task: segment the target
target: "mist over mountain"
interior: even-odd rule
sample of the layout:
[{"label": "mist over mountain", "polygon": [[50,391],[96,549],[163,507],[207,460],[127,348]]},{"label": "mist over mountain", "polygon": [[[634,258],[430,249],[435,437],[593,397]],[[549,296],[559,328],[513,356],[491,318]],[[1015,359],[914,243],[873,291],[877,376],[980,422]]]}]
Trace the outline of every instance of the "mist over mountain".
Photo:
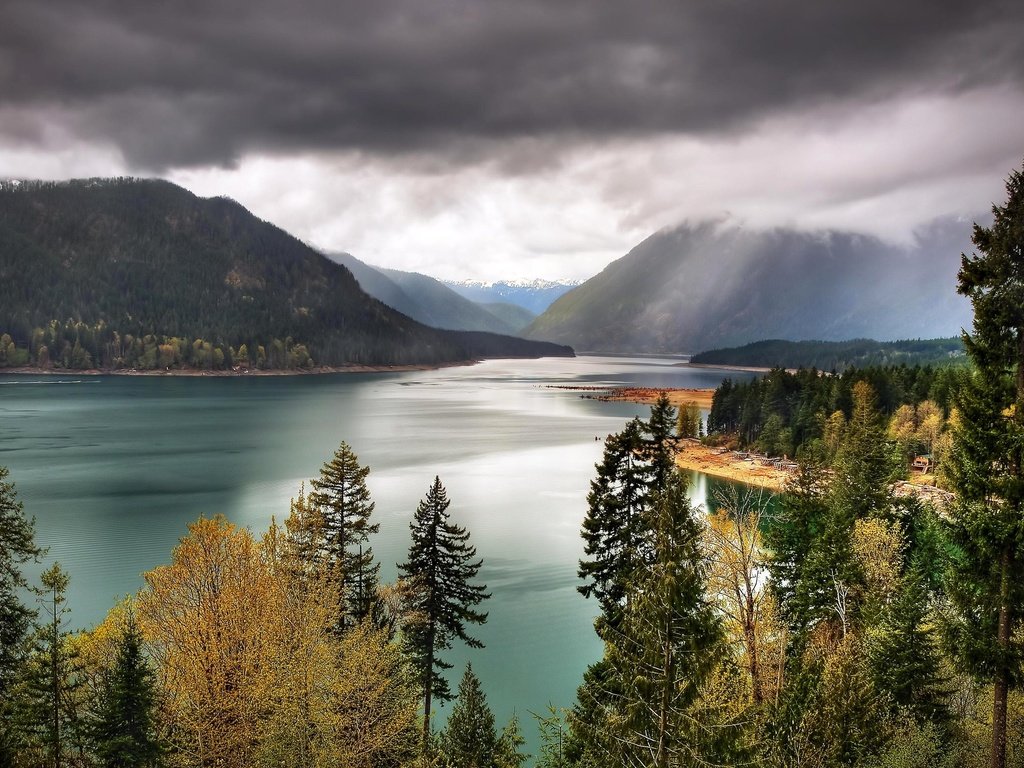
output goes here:
[{"label": "mist over mountain", "polygon": [[92,179],[66,182],[0,182],[0,333],[10,333],[17,347],[27,347],[36,330],[60,322],[74,338],[60,340],[89,347],[97,364],[112,365],[127,336],[174,336],[185,340],[200,339],[218,347],[305,344],[317,364],[427,364],[470,360],[485,356],[534,356],[572,353],[565,349],[486,334],[458,334],[426,327],[363,292],[351,272],[226,197],[205,199],[163,180]]},{"label": "mist over mountain", "polygon": [[445,281],[445,284],[464,297],[478,303],[507,302],[521,307],[536,315],[542,314],[556,299],[582,283],[575,281],[558,282],[538,279],[529,281],[508,281],[486,282],[468,280],[464,281]]},{"label": "mist over mountain", "polygon": [[526,330],[529,337],[571,344],[578,350],[589,351],[691,353],[710,348],[741,345],[763,339],[816,339],[828,341],[861,338],[888,340],[955,336],[971,323],[970,303],[955,290],[961,252],[970,250],[970,227],[961,221],[942,220],[921,231],[913,247],[893,246],[871,236],[834,232],[811,234],[781,229],[761,232],[706,224],[659,231],[606,267],[602,272],[559,299]]}]

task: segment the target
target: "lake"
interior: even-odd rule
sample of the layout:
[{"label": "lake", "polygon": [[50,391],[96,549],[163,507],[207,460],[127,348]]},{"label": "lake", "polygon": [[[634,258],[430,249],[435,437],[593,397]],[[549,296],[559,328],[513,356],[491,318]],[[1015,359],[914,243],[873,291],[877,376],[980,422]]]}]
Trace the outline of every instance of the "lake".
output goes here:
[{"label": "lake", "polygon": [[[618,431],[631,416],[648,414],[648,407],[595,401],[558,387],[637,384],[672,387],[716,387],[724,377],[743,380],[752,374],[683,366],[675,359],[590,357],[500,361],[422,372],[263,377],[0,376],[0,465],[7,465],[27,513],[37,519],[37,540],[71,575],[72,626],[84,628],[99,622],[116,599],[141,587],[141,573],[169,560],[170,552],[191,520],[220,513],[258,533],[275,517],[282,521],[301,483],[314,476],[343,439],[372,470],[367,480],[380,529],[372,544],[385,580],[392,580],[409,547],[409,520],[436,474],[447,488],[453,521],[468,528],[484,565],[480,575],[494,596],[481,607],[489,612],[488,623],[471,631],[487,645],[480,651],[458,647],[449,655],[456,683],[467,658],[482,681],[499,725],[517,710],[531,748],[536,749],[535,728],[528,713],[571,704],[585,668],[601,655],[601,647],[591,627],[597,607],[576,592],[586,494],[607,434]],[[695,475],[690,489],[695,502],[703,502],[708,480]]]}]

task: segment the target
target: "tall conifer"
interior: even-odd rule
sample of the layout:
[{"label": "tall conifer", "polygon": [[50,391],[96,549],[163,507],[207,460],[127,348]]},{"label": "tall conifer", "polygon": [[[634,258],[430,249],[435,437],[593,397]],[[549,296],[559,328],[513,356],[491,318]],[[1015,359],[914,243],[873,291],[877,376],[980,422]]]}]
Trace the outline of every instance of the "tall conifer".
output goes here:
[{"label": "tall conifer", "polygon": [[466,624],[484,624],[488,614],[475,609],[488,596],[485,585],[473,583],[483,562],[476,558],[476,550],[469,542],[469,531],[449,521],[447,492],[437,476],[425,497],[419,504],[411,525],[412,539],[407,562],[398,566],[401,576],[412,583],[411,614],[417,618],[405,628],[405,643],[423,695],[423,714],[422,737],[424,752],[429,747],[431,710],[434,700],[447,701],[452,700],[449,685],[441,673],[452,666],[439,657],[439,652],[451,648],[453,640],[460,639],[473,649],[483,647],[481,642],[467,633]]},{"label": "tall conifer", "polygon": [[1024,563],[1024,173],[1014,170],[1007,181],[1007,204],[993,207],[994,220],[991,228],[975,225],[972,240],[979,253],[962,257],[957,291],[970,298],[974,311],[973,334],[964,334],[965,347],[977,371],[961,390],[957,402],[960,418],[949,469],[957,494],[954,516],[954,529],[959,551],[948,587],[961,619],[954,628],[955,647],[972,672],[994,684],[991,768],[1002,768],[1006,763],[1006,722],[1008,689],[1021,681],[1024,649],[1020,640],[1024,626],[1024,581],[1019,577]]},{"label": "tall conifer", "polygon": [[320,518],[313,517],[319,526],[319,554],[326,569],[338,583],[338,611],[337,630],[344,631],[368,615],[376,593],[379,564],[374,562],[369,536],[378,532],[380,525],[369,523],[374,508],[365,481],[370,469],[360,465],[356,455],[347,443],[342,442],[331,459],[322,466],[319,477],[311,481],[312,491],[308,497],[308,503]]}]

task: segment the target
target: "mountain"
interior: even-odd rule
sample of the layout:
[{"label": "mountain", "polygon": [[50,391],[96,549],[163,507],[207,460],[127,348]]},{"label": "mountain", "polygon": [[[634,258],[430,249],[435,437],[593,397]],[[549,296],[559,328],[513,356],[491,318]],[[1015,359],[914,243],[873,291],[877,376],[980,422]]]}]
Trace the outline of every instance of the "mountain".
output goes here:
[{"label": "mountain", "polygon": [[530,281],[501,281],[490,283],[475,281],[446,281],[446,285],[464,297],[472,301],[483,304],[502,302],[518,305],[536,315],[542,313],[557,299],[580,284],[574,281],[566,282],[555,282],[537,279]]},{"label": "mountain", "polygon": [[31,345],[30,354],[45,340],[51,360],[73,348],[79,362],[86,359],[81,347],[97,365],[118,367],[138,357],[154,368],[156,356],[189,364],[195,353],[213,367],[228,364],[240,345],[267,355],[268,367],[281,367],[291,358],[286,350],[301,346],[320,364],[429,364],[470,360],[484,356],[531,356],[571,354],[571,350],[501,337],[446,332],[423,326],[364,293],[351,273],[277,227],[260,220],[236,202],[223,198],[202,199],[164,180],[94,179],[65,182],[0,182],[0,333],[10,334],[16,348]]},{"label": "mountain", "polygon": [[492,302],[479,305],[514,329],[516,333],[520,333],[536,319],[537,314],[519,305],[507,302]]},{"label": "mountain", "polygon": [[453,330],[486,331],[509,335],[521,332],[536,316],[514,305],[482,305],[466,299],[440,281],[422,274],[371,266],[346,253],[328,254],[330,258],[347,267],[353,274],[364,291],[391,307],[426,325],[438,328]]},{"label": "mountain", "polygon": [[686,353],[715,347],[736,346],[767,338],[798,340],[811,338],[830,341],[858,338],[891,339],[952,337],[971,324],[970,303],[955,291],[961,251],[969,249],[969,226],[953,221],[941,221],[922,231],[913,247],[896,247],[869,236],[835,232],[812,234],[780,229],[760,233],[740,228],[725,229],[711,224],[681,227],[656,233],[592,278],[556,301],[525,331],[528,337],[572,344],[577,349],[592,351]]},{"label": "mountain", "polygon": [[440,281],[422,274],[391,269],[378,268],[380,272],[390,279],[408,295],[414,298],[432,320],[420,320],[436,327],[455,330],[478,330],[506,334],[513,334],[521,330],[524,326],[514,327],[476,303],[463,297]]}]

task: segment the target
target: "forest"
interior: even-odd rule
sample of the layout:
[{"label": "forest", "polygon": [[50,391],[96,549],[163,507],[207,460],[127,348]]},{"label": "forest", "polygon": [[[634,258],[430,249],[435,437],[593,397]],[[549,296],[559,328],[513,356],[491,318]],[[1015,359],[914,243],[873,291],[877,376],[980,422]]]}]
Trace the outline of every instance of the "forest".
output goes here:
[{"label": "forest", "polygon": [[318,365],[394,365],[463,362],[490,356],[572,355],[568,347],[485,333],[457,333],[426,327],[365,294],[347,269],[227,198],[202,199],[166,181],[125,178],[45,182],[0,182],[0,283],[4,291],[0,314],[0,368],[24,365],[70,369],[154,369],[303,368]]},{"label": "forest", "polygon": [[856,339],[848,341],[815,341],[763,340],[740,347],[710,350],[692,356],[690,362],[697,364],[793,368],[813,368],[829,372],[841,372],[851,367],[888,367],[902,365],[952,365],[965,364],[967,359],[962,340],[956,337],[945,339],[923,339],[880,342],[869,339]]},{"label": "forest", "polygon": [[[537,715],[540,752],[527,756],[518,719],[497,728],[481,682],[468,665],[453,692],[445,653],[459,642],[486,654],[472,629],[486,621],[488,595],[470,533],[451,519],[446,489],[436,476],[414,512],[408,554],[395,584],[381,584],[371,544],[377,529],[363,465],[345,442],[293,499],[284,521],[257,535],[218,516],[193,522],[166,564],[145,574],[145,586],[89,632],[66,631],[68,575],[55,562],[31,585],[23,568],[44,556],[6,469],[0,478],[0,762],[16,766],[396,766],[590,768],[701,766],[920,768],[1024,765],[1024,581],[1024,349],[1023,174],[1013,173],[992,226],[974,228],[975,255],[964,258],[957,288],[975,307],[974,331],[963,340],[972,365],[953,375],[927,368],[886,368],[826,377],[809,370],[739,387],[760,404],[768,393],[792,392],[805,423],[842,414],[842,427],[795,443],[802,465],[784,492],[774,499],[752,489],[723,492],[706,510],[691,505],[674,453],[682,420],[665,397],[606,441],[586,501],[578,591],[593,602],[603,653],[584,674],[573,706]],[[954,500],[943,508],[895,494],[891,481],[905,470],[891,421],[904,407],[932,422],[951,442],[943,463]],[[431,715],[440,701],[454,702],[446,726],[435,730]],[[715,400],[714,425],[742,424]],[[741,439],[763,440],[769,419]],[[40,600],[37,612],[24,601],[29,586]]]}]

